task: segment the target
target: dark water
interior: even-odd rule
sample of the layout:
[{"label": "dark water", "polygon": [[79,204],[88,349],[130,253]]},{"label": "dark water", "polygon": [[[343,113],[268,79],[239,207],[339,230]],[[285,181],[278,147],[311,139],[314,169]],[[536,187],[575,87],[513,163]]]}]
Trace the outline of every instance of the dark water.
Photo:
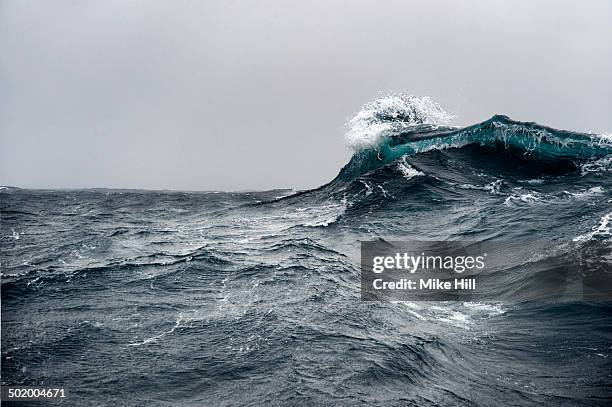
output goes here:
[{"label": "dark water", "polygon": [[[536,239],[553,242],[609,241],[612,212],[612,146],[604,137],[554,130],[497,116],[491,120],[465,129],[424,126],[389,130],[376,145],[361,150],[331,183],[310,192],[197,193],[108,190],[47,191],[6,188],[0,191],[2,219],[2,384],[65,386],[71,391],[63,405],[359,405],[609,405],[612,399],[612,306],[604,302],[495,301],[491,302],[366,303],[360,300],[359,241],[372,239],[505,240]],[[521,285],[535,276],[518,274],[504,284]]]}]

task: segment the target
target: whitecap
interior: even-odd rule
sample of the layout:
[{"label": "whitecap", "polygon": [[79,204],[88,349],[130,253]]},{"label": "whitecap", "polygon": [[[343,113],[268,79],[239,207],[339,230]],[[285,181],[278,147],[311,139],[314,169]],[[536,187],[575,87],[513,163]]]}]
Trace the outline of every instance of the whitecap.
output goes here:
[{"label": "whitecap", "polygon": [[448,113],[437,103],[428,97],[417,97],[412,95],[391,93],[364,105],[358,113],[347,123],[348,129],[345,138],[347,146],[354,150],[358,150],[378,145],[380,141],[388,131],[420,124],[445,125],[454,117]]},{"label": "whitecap", "polygon": [[527,194],[515,195],[511,195],[506,198],[503,204],[510,207],[516,206],[516,204],[528,204],[537,202],[541,200],[539,197],[531,193],[525,193]]},{"label": "whitecap", "polygon": [[406,155],[398,162],[397,166],[398,168],[406,179],[412,179],[412,178],[425,175],[424,173],[416,169],[409,164],[406,159]]},{"label": "whitecap", "polygon": [[578,236],[573,239],[574,242],[578,242],[590,240],[594,239],[596,237],[610,237],[612,234],[610,222],[612,222],[612,212],[611,212],[601,217],[599,225],[593,227],[591,231],[583,235]]}]

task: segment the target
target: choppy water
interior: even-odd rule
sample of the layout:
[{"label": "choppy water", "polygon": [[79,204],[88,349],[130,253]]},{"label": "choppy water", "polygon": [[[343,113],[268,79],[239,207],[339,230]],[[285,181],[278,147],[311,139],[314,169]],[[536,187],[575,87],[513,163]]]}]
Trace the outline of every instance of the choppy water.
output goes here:
[{"label": "choppy water", "polygon": [[[333,181],[315,190],[296,193],[284,190],[245,193],[102,190],[49,191],[8,188],[1,189],[2,331],[2,384],[63,385],[71,390],[63,405],[321,405],[607,405],[612,397],[612,307],[608,302],[491,302],[367,303],[360,300],[359,241],[375,239],[492,240],[609,241],[612,215],[612,142],[603,136],[560,131],[499,116],[462,130],[430,122],[432,109],[421,100],[402,99],[369,105],[353,122],[349,140],[357,147],[354,157]],[[507,284],[521,284],[534,276],[520,275]]]}]

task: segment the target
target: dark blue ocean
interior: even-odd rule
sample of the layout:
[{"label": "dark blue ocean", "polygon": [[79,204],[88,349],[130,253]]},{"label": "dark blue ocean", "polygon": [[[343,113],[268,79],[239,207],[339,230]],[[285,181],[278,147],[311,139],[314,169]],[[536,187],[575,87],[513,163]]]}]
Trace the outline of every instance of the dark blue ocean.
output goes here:
[{"label": "dark blue ocean", "polygon": [[[373,107],[355,120],[350,139],[356,149],[352,159],[329,183],[310,191],[277,190],[260,192],[186,192],[96,189],[86,190],[31,190],[7,187],[0,190],[2,299],[2,385],[66,386],[70,395],[60,403],[69,406],[335,405],[416,406],[610,405],[612,401],[612,307],[609,302],[513,300],[506,288],[528,289],[535,276],[525,271],[499,283],[499,299],[485,302],[363,302],[360,295],[360,240],[403,240],[548,241],[553,245],[610,242],[612,214],[612,140],[605,136],[556,130],[538,124],[518,122],[501,115],[462,129],[428,122],[418,107],[405,110]],[[541,250],[539,258],[553,255]]]}]

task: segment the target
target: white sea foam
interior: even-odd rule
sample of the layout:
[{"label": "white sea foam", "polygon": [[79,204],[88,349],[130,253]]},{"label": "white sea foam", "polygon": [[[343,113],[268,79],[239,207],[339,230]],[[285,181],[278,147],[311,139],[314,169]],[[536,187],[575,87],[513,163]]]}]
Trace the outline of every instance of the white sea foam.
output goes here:
[{"label": "white sea foam", "polygon": [[498,180],[492,182],[484,186],[484,189],[488,191],[493,194],[499,194],[503,185],[503,181],[498,179]]},{"label": "white sea foam", "polygon": [[593,227],[589,233],[575,237],[572,241],[579,242],[584,241],[591,240],[597,237],[609,238],[612,234],[611,227],[610,223],[612,222],[612,211],[603,216],[600,220],[599,225]]},{"label": "white sea foam", "polygon": [[392,303],[407,307],[406,312],[423,321],[448,324],[460,328],[470,330],[473,325],[478,323],[483,320],[501,315],[507,312],[507,309],[500,303],[467,302],[459,303],[444,303],[440,306],[428,305],[424,307],[417,303],[406,301],[391,301]]},{"label": "white sea foam", "polygon": [[521,182],[529,184],[542,184],[546,181],[544,179],[538,178],[534,178],[536,179],[531,179],[523,181],[519,180],[519,182]]},{"label": "white sea foam", "polygon": [[364,185],[366,189],[365,195],[368,196],[372,194],[373,192],[372,187],[366,182],[362,180],[359,181],[363,184],[365,184]]},{"label": "white sea foam", "polygon": [[525,193],[527,194],[516,195],[512,195],[507,197],[504,202],[504,205],[509,206],[515,206],[515,204],[525,204],[534,203],[540,201],[541,199],[533,193]]},{"label": "white sea foam", "polygon": [[593,187],[588,189],[582,190],[578,192],[574,192],[564,191],[565,194],[581,199],[588,198],[595,196],[601,195],[605,193],[605,189],[600,186],[596,186],[598,187]]},{"label": "white sea foam", "polygon": [[406,179],[411,179],[418,176],[422,176],[425,174],[424,173],[416,169],[409,164],[406,159],[405,155],[398,163],[398,168]]},{"label": "white sea foam", "polygon": [[384,189],[382,185],[377,185],[379,184],[375,185],[380,189],[384,197],[392,197],[392,196],[388,191]]},{"label": "white sea foam", "polygon": [[[474,185],[465,183],[457,186],[460,188],[465,189],[478,190],[482,190],[487,191],[492,194],[500,194],[503,184],[503,180],[499,179],[484,185]],[[458,185],[453,183],[452,183],[452,185]]]},{"label": "white sea foam", "polygon": [[347,146],[355,150],[376,146],[388,131],[419,124],[443,125],[448,123],[454,117],[449,114],[437,103],[427,97],[419,97],[403,94],[395,94],[391,93],[363,106],[359,113],[348,122],[348,130],[345,136]]},{"label": "white sea foam", "polygon": [[612,144],[612,133],[602,133],[598,134],[595,134],[592,136],[602,144],[608,144],[608,145]]},{"label": "white sea foam", "polygon": [[608,172],[612,171],[612,156],[605,156],[605,157],[593,160],[590,160],[580,165],[581,174],[584,176],[590,173],[601,172]]},{"label": "white sea foam", "polygon": [[506,309],[499,303],[492,303],[470,302],[464,302],[462,306],[467,307],[477,312],[480,312],[489,316],[493,316],[502,314],[506,312]]}]

